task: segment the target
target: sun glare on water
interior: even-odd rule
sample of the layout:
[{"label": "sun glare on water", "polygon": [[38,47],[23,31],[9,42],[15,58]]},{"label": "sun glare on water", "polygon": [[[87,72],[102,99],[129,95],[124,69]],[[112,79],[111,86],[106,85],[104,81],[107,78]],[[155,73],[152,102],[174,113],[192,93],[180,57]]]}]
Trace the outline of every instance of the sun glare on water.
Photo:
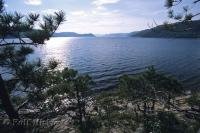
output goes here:
[{"label": "sun glare on water", "polygon": [[70,63],[70,51],[71,53],[69,46],[70,48],[71,41],[72,43],[73,38],[55,37],[57,38],[52,38],[48,41],[46,41],[45,50],[43,56],[44,54],[45,60],[46,61],[52,59],[58,60],[61,64],[60,66],[62,67],[66,66],[68,67]]}]

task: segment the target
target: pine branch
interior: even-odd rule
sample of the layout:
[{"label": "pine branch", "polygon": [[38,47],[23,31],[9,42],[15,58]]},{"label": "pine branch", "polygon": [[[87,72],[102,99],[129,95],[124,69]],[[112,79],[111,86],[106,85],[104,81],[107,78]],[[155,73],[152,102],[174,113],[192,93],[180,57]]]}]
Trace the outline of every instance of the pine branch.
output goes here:
[{"label": "pine branch", "polygon": [[200,0],[195,0],[194,2],[195,4],[199,2],[200,2]]},{"label": "pine branch", "polygon": [[22,43],[8,43],[0,44],[0,48],[2,46],[6,46],[15,45],[13,46],[20,45],[34,45],[34,46],[38,44],[34,43],[29,43],[26,42]]}]

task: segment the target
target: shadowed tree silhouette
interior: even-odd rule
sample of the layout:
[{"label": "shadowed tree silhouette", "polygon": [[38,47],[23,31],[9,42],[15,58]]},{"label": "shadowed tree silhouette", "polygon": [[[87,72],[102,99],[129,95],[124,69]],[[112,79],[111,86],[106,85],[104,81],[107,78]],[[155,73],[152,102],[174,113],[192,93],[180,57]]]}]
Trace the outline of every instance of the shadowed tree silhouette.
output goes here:
[{"label": "shadowed tree silhouette", "polygon": [[[196,5],[198,5],[200,1],[200,0],[191,0],[187,6],[183,6],[185,5],[183,4],[182,3],[185,1],[183,0],[166,0],[165,8],[166,7],[167,7],[169,11],[168,14],[169,18],[170,18],[180,21],[191,21],[200,15],[200,12],[196,11],[193,10],[193,6]],[[181,4],[182,4],[183,5],[181,13],[179,12],[181,11],[178,11],[179,13],[176,12],[176,6],[181,6]]]},{"label": "shadowed tree silhouette", "polygon": [[[29,54],[33,53],[33,49],[27,46],[27,44],[32,45],[44,44],[44,42],[50,38],[60,25],[61,23],[65,21],[65,17],[64,12],[61,11],[56,13],[53,15],[48,15],[43,17],[43,22],[39,24],[40,29],[35,29],[36,23],[39,19],[39,14],[34,14],[32,13],[26,16],[21,14],[17,12],[11,13],[6,12],[4,8],[4,1],[0,0],[0,37],[1,39],[0,44],[1,48],[0,53],[0,64],[1,70],[5,70],[0,74],[0,97],[2,106],[6,113],[9,117],[11,124],[14,120],[18,122],[20,118],[17,110],[12,102],[11,98],[9,94],[14,90],[19,87],[24,88],[23,91],[27,91],[28,83],[30,86],[30,82],[32,82],[31,77],[39,73],[34,73],[37,69],[41,67],[40,61],[34,62],[36,63],[31,63],[27,62],[26,58]],[[14,125],[15,131],[19,133],[24,132],[24,129],[19,125]],[[9,37],[15,38],[12,42],[7,42],[4,38]],[[8,77],[12,77],[5,80],[3,80],[2,75]],[[25,40],[24,37],[26,37],[30,40]],[[19,45],[18,48],[14,46]],[[16,39],[20,40],[15,42]]]}]

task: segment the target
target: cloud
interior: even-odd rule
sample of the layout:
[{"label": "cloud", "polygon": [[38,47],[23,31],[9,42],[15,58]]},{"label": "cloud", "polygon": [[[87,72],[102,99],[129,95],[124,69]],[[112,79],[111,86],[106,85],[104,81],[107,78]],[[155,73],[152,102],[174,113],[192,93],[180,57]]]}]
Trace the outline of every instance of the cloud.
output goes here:
[{"label": "cloud", "polygon": [[35,6],[40,5],[42,4],[42,0],[25,0],[25,2],[24,0],[25,4],[30,5],[37,5]]},{"label": "cloud", "polygon": [[114,4],[119,2],[121,0],[96,0],[92,2],[94,3],[93,4],[97,6],[100,6],[108,4]]},{"label": "cloud", "polygon": [[159,0],[156,0],[156,2],[154,2],[147,0],[142,1],[140,0],[89,0],[92,1],[89,6],[87,4],[87,8],[75,8],[67,13],[67,21],[59,28],[58,32],[65,31],[75,32],[82,33],[88,33],[88,32],[100,34],[109,33],[114,33],[129,32],[142,30],[148,28],[148,23],[150,24],[154,22],[155,19],[156,23],[160,24],[162,23],[164,19],[165,9],[163,9],[163,2]]},{"label": "cloud", "polygon": [[45,9],[47,10],[42,10],[41,13],[45,15],[50,14],[55,14],[53,13],[60,11],[56,9]]},{"label": "cloud", "polygon": [[74,11],[69,13],[73,16],[88,16],[88,15],[85,11],[81,10],[79,11]]},{"label": "cloud", "polygon": [[129,25],[130,22],[125,22],[121,13],[117,10],[109,10],[105,8],[99,8],[95,7],[89,10],[76,10],[71,12],[67,15],[68,17],[68,21],[63,25],[60,26],[62,27],[58,30],[61,31],[72,31],[80,33],[92,32],[93,33],[101,33],[118,32],[122,31],[122,30],[120,25],[124,24],[125,25]]}]

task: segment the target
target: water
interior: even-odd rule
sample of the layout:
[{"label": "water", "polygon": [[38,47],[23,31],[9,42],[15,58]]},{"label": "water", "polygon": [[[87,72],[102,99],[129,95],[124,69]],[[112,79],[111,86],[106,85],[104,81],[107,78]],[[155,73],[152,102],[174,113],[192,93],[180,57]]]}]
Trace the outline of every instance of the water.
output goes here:
[{"label": "water", "polygon": [[135,74],[141,72],[146,69],[146,67],[153,65],[160,71],[167,74],[171,75],[175,77],[183,83],[186,88],[200,88],[200,39],[169,39],[147,38],[108,38],[98,37],[96,38],[53,38],[49,41],[43,46],[37,47],[35,53],[32,57],[33,58],[41,57],[43,61],[47,61],[51,58],[59,59],[62,63],[62,67],[67,67],[72,68],[78,70],[82,74],[89,74],[93,79],[96,83],[93,89],[98,89],[113,88],[117,83],[119,77],[124,74]]}]

